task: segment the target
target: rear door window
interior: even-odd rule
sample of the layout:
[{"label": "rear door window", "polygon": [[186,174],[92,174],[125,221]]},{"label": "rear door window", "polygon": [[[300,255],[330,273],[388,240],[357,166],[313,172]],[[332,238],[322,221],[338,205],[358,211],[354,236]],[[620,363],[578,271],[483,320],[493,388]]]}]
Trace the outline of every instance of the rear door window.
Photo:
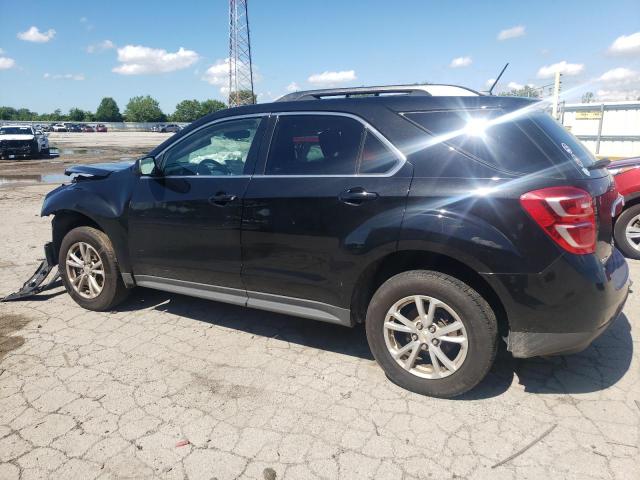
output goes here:
[{"label": "rear door window", "polygon": [[359,169],[359,174],[382,174],[391,170],[398,162],[398,157],[378,138],[370,131],[367,131],[363,145]]},{"label": "rear door window", "polygon": [[265,171],[266,175],[351,175],[355,173],[364,131],[363,125],[354,119],[342,116],[317,114],[319,115],[283,115],[279,117],[273,137]]},{"label": "rear door window", "polygon": [[522,113],[515,112],[507,113],[501,110],[475,111],[462,111],[407,112],[404,116],[435,137],[436,141],[441,142],[473,159],[501,170],[522,174],[537,172],[548,169],[555,170],[560,164],[573,163],[586,173],[586,168],[594,163],[595,159],[575,138],[547,114],[541,111]]}]

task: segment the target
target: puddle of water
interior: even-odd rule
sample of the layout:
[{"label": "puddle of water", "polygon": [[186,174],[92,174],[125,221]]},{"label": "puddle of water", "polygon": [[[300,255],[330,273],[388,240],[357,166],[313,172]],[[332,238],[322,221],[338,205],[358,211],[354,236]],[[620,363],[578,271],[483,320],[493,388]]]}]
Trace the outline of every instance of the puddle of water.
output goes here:
[{"label": "puddle of water", "polygon": [[106,151],[101,149],[73,148],[63,148],[61,151],[58,147],[51,150],[56,150],[59,155],[71,155],[69,156],[78,155],[87,155],[85,154],[98,155],[102,154]]},{"label": "puddle of water", "polygon": [[51,173],[53,174],[19,175],[0,176],[0,188],[15,185],[25,185],[43,183],[48,184],[69,182],[70,178],[62,173]]}]

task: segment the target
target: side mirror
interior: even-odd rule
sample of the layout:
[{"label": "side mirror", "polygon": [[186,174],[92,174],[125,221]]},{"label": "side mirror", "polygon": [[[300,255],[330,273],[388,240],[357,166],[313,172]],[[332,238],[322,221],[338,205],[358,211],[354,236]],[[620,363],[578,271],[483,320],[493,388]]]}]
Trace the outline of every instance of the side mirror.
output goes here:
[{"label": "side mirror", "polygon": [[137,161],[138,165],[138,169],[140,173],[140,175],[145,176],[158,176],[160,171],[156,163],[155,157],[150,156],[142,158]]}]

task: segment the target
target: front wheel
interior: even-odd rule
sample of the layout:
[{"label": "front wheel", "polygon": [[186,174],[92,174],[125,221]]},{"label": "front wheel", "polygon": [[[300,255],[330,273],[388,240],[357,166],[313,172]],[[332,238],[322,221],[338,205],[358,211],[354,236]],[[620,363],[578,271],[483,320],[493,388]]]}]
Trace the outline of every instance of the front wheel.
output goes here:
[{"label": "front wheel", "polygon": [[74,229],[67,233],[61,243],[58,260],[61,277],[67,291],[77,304],[89,310],[100,311],[110,310],[126,298],[128,291],[123,283],[112,245],[106,234],[94,228],[83,226]]},{"label": "front wheel", "polygon": [[492,365],[496,355],[498,338],[495,314],[484,299],[471,287],[456,278],[439,272],[417,270],[400,273],[386,281],[374,294],[367,311],[366,328],[368,342],[374,356],[391,381],[408,390],[425,395],[447,398],[457,396],[473,388],[485,377]]},{"label": "front wheel", "polygon": [[618,247],[626,257],[634,259],[640,259],[640,205],[634,205],[626,209],[622,213],[617,219],[614,226],[614,237]]}]

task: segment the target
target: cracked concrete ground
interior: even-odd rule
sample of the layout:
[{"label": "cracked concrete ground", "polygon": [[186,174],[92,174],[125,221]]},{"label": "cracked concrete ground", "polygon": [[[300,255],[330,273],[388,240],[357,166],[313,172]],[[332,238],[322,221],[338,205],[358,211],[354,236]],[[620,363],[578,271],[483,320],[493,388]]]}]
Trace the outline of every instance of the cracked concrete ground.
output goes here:
[{"label": "cracked concrete ground", "polygon": [[[0,304],[0,479],[83,478],[305,479],[310,478],[378,479],[459,478],[522,479],[531,478],[640,479],[640,345],[636,331],[640,324],[640,294],[632,292],[622,317],[587,350],[577,355],[548,359],[515,360],[503,351],[485,382],[461,400],[438,400],[409,393],[390,383],[372,359],[362,328],[352,329],[138,288],[126,303],[110,313],[88,312],[75,305],[60,286],[28,301]],[[49,186],[0,189],[0,296],[16,290],[34,270],[50,233],[49,220],[38,217],[42,198]],[[556,425],[548,434],[522,454],[498,467],[493,467]],[[632,277],[640,281],[640,262],[631,262]]]}]

